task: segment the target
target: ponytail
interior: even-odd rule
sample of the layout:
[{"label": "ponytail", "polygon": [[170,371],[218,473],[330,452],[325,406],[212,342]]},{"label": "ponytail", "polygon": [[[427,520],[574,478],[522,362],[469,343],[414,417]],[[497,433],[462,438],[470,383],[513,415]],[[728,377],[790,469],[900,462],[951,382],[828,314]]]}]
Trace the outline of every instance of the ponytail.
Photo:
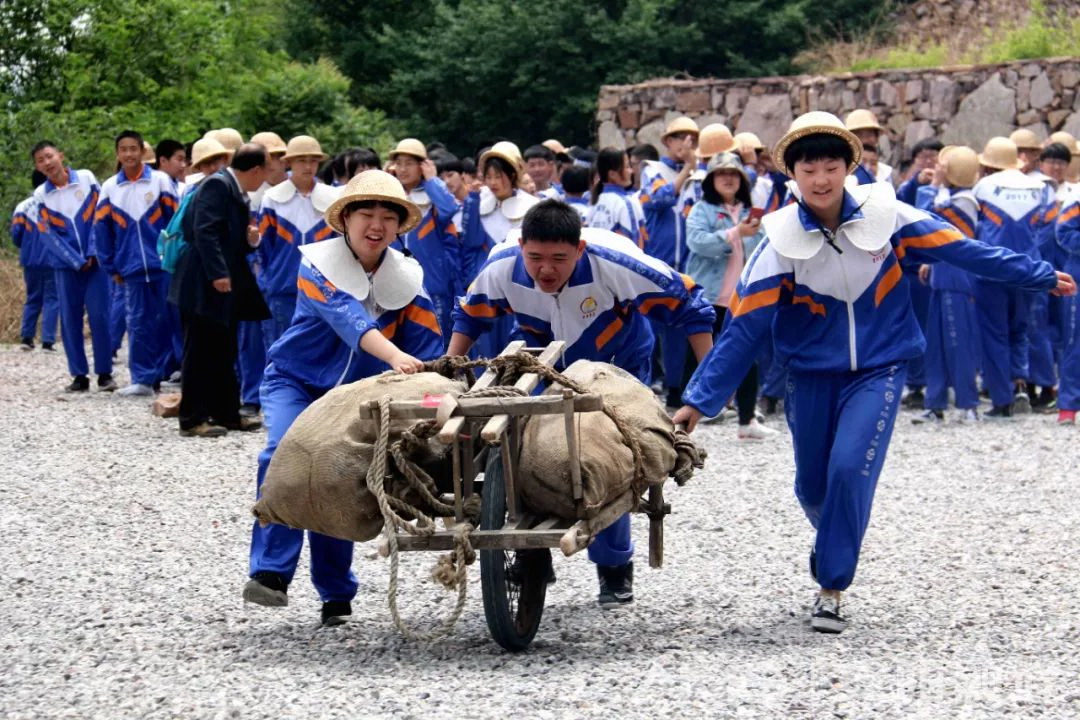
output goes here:
[{"label": "ponytail", "polygon": [[608,181],[608,174],[613,171],[622,171],[625,167],[627,160],[627,154],[625,150],[613,147],[608,147],[603,149],[598,153],[595,166],[597,177],[591,193],[591,204],[596,205],[604,186]]}]

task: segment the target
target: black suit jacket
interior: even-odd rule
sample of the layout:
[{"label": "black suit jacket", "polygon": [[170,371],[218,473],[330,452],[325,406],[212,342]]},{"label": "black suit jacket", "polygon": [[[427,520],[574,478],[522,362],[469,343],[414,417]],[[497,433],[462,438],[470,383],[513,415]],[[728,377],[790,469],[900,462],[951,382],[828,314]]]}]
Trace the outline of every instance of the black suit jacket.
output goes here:
[{"label": "black suit jacket", "polygon": [[[241,188],[230,173],[224,171],[206,178],[191,192],[198,192],[186,210],[182,222],[184,237],[190,246],[179,262],[170,287],[169,300],[184,313],[194,313],[227,325],[243,320],[262,320],[270,317],[269,310],[258,288],[246,257],[253,250],[247,242],[247,229],[251,220],[249,208]],[[231,278],[232,291],[226,294],[213,289],[212,281],[224,277]]]}]

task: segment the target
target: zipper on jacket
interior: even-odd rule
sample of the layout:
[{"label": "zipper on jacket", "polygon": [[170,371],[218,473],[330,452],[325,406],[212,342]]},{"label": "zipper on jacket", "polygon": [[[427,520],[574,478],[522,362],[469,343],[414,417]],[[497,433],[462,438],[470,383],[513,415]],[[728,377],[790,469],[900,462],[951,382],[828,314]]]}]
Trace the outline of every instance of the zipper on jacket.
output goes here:
[{"label": "zipper on jacket", "polygon": [[141,227],[141,221],[136,220],[136,227],[138,243],[143,266],[144,266],[144,275],[147,283],[151,282],[150,281],[145,251],[142,240]]},{"label": "zipper on jacket", "polygon": [[825,232],[825,236],[829,244],[837,253],[845,290],[845,303],[847,307],[850,370],[855,372],[858,368],[857,363],[855,317],[855,312],[849,284],[841,249],[834,244],[835,237],[834,233]]}]

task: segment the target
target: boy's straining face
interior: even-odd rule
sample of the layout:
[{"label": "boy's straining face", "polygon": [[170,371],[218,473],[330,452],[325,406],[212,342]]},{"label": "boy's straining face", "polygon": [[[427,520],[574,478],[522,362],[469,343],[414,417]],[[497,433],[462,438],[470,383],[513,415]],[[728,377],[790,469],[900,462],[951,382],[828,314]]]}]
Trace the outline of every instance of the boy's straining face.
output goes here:
[{"label": "boy's straining face", "polygon": [[576,247],[567,241],[544,242],[533,240],[527,240],[523,238],[520,243],[526,271],[541,291],[548,294],[560,291],[570,278],[585,249],[585,240],[579,241]]},{"label": "boy's straining face", "polygon": [[825,158],[814,161],[795,161],[794,166],[794,178],[806,205],[822,219],[838,213],[843,203],[844,185],[848,167],[842,158]]},{"label": "boy's straining face", "polygon": [[118,141],[116,149],[117,159],[124,171],[130,176],[134,176],[142,172],[142,161],[143,149],[141,144],[137,139],[126,137]]}]

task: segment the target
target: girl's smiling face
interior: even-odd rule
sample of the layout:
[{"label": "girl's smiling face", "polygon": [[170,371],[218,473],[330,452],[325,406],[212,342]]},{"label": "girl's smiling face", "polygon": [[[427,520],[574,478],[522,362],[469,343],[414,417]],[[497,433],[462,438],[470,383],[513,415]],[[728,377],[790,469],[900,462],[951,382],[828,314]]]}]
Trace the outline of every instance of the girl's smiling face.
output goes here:
[{"label": "girl's smiling face", "polygon": [[825,158],[813,161],[796,161],[793,168],[795,181],[806,205],[822,219],[839,214],[843,201],[845,179],[847,175],[847,165],[842,158]]},{"label": "girl's smiling face", "polygon": [[371,207],[362,207],[348,212],[344,219],[347,241],[366,271],[370,272],[374,270],[387,247],[397,238],[401,218],[395,209],[378,204]]}]

